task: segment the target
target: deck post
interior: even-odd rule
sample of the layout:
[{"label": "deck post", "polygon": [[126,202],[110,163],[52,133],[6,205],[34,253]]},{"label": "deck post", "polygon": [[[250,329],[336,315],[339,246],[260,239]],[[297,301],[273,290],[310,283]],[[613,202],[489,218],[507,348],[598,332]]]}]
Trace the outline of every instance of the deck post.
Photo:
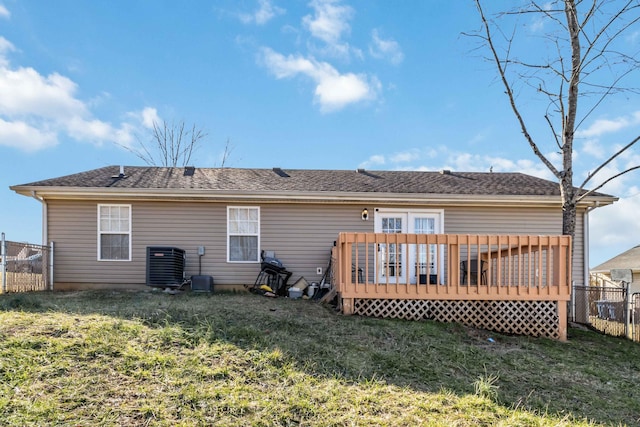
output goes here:
[{"label": "deck post", "polygon": [[353,298],[342,298],[342,310],[344,315],[352,315],[354,310],[353,305]]},{"label": "deck post", "polygon": [[567,341],[567,301],[561,300],[557,300],[558,316],[558,337],[560,341]]}]

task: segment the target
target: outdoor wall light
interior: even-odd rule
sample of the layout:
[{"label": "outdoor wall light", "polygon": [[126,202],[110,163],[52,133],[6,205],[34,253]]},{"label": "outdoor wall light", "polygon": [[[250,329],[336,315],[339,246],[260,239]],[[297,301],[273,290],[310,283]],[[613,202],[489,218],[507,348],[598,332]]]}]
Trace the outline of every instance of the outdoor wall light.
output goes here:
[{"label": "outdoor wall light", "polygon": [[364,208],[361,213],[361,218],[363,221],[367,221],[369,218],[369,216],[367,208]]}]

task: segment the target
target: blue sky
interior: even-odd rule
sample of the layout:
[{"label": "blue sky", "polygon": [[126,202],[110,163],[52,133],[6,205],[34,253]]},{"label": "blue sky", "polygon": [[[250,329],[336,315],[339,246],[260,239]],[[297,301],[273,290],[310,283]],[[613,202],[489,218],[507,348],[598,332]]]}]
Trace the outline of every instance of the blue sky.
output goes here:
[{"label": "blue sky", "polygon": [[[141,160],[121,146],[135,146],[137,139],[146,139],[153,120],[184,121],[205,130],[209,134],[191,162],[198,167],[219,166],[227,139],[232,148],[226,167],[345,169],[385,169],[483,171],[518,171],[552,179],[524,141],[492,64],[484,60],[476,40],[461,35],[481,28],[473,1],[410,0],[399,2],[360,0],[283,0],[153,1],[0,0],[0,228],[9,240],[41,242],[41,207],[38,201],[15,194],[7,187],[114,164],[143,165]],[[591,266],[640,243],[640,193],[638,172],[608,185],[604,191],[622,198],[613,206],[595,210],[591,215]],[[575,148],[576,182],[617,146],[640,134],[640,103],[637,95],[615,98],[585,122]],[[610,173],[640,162],[637,148],[607,168]],[[536,36],[537,22],[521,21],[523,36]],[[491,1],[495,11],[513,6],[512,0]],[[630,33],[625,43],[640,45],[639,33]],[[547,126],[541,117],[533,116],[533,130]],[[628,84],[639,88],[640,77],[632,75]]]}]

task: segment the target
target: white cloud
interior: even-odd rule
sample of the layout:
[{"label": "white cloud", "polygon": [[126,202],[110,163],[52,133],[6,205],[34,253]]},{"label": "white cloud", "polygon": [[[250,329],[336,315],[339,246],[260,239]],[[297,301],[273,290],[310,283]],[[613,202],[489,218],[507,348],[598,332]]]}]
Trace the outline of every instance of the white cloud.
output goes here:
[{"label": "white cloud", "polygon": [[134,139],[133,134],[134,126],[127,123],[122,123],[119,127],[115,127],[110,123],[95,119],[84,119],[76,116],[64,123],[67,134],[79,141],[90,142],[98,145],[104,142],[114,142],[124,146],[130,146]]},{"label": "white cloud", "polygon": [[391,39],[386,40],[381,38],[377,29],[372,30],[372,42],[369,47],[370,54],[375,58],[388,60],[395,65],[399,64],[404,60],[404,55],[399,45],[395,40]]},{"label": "white cloud", "polygon": [[446,161],[451,165],[451,169],[459,171],[470,171],[487,172],[491,170],[494,172],[519,172],[545,179],[554,180],[553,174],[545,167],[541,165],[539,161],[535,161],[527,159],[519,159],[513,160],[494,156],[475,154],[450,152]]},{"label": "white cloud", "polygon": [[0,55],[5,55],[9,52],[15,50],[15,48],[13,44],[5,38],[1,36],[0,37]]},{"label": "white cloud", "polygon": [[420,159],[420,152],[417,150],[411,150],[409,151],[399,152],[392,155],[390,159],[393,163],[402,163],[414,161]]},{"label": "white cloud", "polygon": [[145,128],[151,129],[154,127],[154,123],[160,123],[161,121],[156,108],[147,107],[142,110],[141,114],[142,124]]},{"label": "white cloud", "polygon": [[315,10],[315,16],[308,15],[303,18],[303,24],[310,32],[315,37],[329,44],[334,44],[338,43],[344,33],[350,32],[349,20],[353,17],[354,12],[351,7],[340,5],[340,0],[313,0],[309,5]]},{"label": "white cloud", "polygon": [[293,77],[301,74],[311,78],[316,85],[315,92],[315,102],[319,104],[322,112],[338,111],[348,105],[376,98],[381,86],[377,78],[359,74],[349,73],[341,74],[333,66],[326,62],[320,62],[311,57],[306,58],[299,55],[295,56],[291,55],[285,56],[268,48],[263,48],[261,52],[261,60],[268,69],[279,79]]},{"label": "white cloud", "polygon": [[377,154],[370,157],[362,163],[360,167],[384,164],[387,160],[393,164],[393,169],[402,170],[429,170],[433,171],[445,169],[468,172],[513,172],[519,172],[549,180],[556,181],[551,172],[535,159],[508,159],[500,157],[487,155],[454,151],[443,145],[436,147],[427,147],[420,149],[416,148],[394,153],[389,155]]},{"label": "white cloud", "polygon": [[303,27],[307,29],[313,37],[320,40],[325,43],[324,49],[311,49],[325,55],[346,58],[352,53],[361,58],[363,57],[362,51],[358,49],[353,48],[347,43],[342,40],[344,36],[349,34],[351,29],[349,22],[353,17],[355,13],[353,9],[349,6],[340,4],[341,0],[313,0],[308,5],[314,9],[314,15],[305,15],[302,20]]},{"label": "white cloud", "polygon": [[358,166],[359,168],[363,168],[365,169],[381,165],[384,165],[386,162],[385,157],[382,155],[372,155]]},{"label": "white cloud", "polygon": [[4,5],[0,4],[0,18],[10,18],[10,14],[11,15],[9,11]]},{"label": "white cloud", "polygon": [[[337,59],[347,63],[353,58],[366,59],[362,49],[352,46],[343,40],[351,33],[351,21],[355,15],[354,9],[340,0],[312,0],[307,4],[313,11],[304,16],[301,23],[302,32],[290,26],[283,27],[283,33],[296,35],[295,43],[298,47],[305,46],[306,52],[286,55],[281,54],[266,46],[258,51],[258,61],[278,79],[291,78],[300,75],[310,78],[315,84],[314,103],[320,106],[320,111],[325,112],[337,111],[348,105],[379,98],[382,88],[382,84],[375,75],[369,73],[341,72],[325,58]],[[381,55],[393,62],[402,61],[402,53],[396,41],[382,39],[375,31],[375,47],[371,48],[375,55]],[[305,44],[303,36],[308,36]]]},{"label": "white cloud", "polygon": [[636,111],[630,115],[611,119],[598,119],[590,126],[587,129],[576,132],[576,137],[587,138],[598,137],[605,134],[617,132],[623,129],[640,124],[640,111]]},{"label": "white cloud", "polygon": [[600,144],[598,140],[593,139],[589,139],[584,142],[582,149],[583,152],[588,154],[596,158],[600,159],[604,158],[605,154],[604,147]]},{"label": "white cloud", "polygon": [[11,69],[3,66],[0,70],[0,93],[4,93],[0,100],[0,114],[11,117],[28,114],[32,114],[48,118],[55,118],[62,119],[66,116],[83,115],[87,113],[84,104],[75,98],[76,84],[69,79],[56,73],[51,74],[45,77],[32,68],[23,68]]},{"label": "white cloud", "polygon": [[58,73],[52,73],[46,76],[29,67],[12,67],[6,53],[16,49],[5,38],[0,38],[0,118],[0,145],[12,147],[28,151],[35,151],[56,145],[60,136],[65,135],[82,142],[98,144],[105,142],[115,142],[126,146],[132,141],[135,125],[126,122],[116,125],[94,118],[89,107],[91,101],[85,102],[77,97],[77,84],[70,79]]},{"label": "white cloud", "polygon": [[[549,20],[544,14],[536,13],[532,13],[533,17],[531,21],[530,20],[529,30],[534,33],[543,32],[545,25]],[[553,5],[551,1],[546,3],[542,4],[541,9],[546,11],[550,11]]]},{"label": "white cloud", "polygon": [[17,121],[9,122],[0,118],[0,145],[8,146],[29,152],[33,152],[42,149],[56,145],[58,141],[56,133],[45,129],[38,129],[22,121]]},{"label": "white cloud", "polygon": [[286,12],[285,9],[273,5],[270,0],[258,0],[258,8],[253,13],[249,14],[240,14],[239,16],[241,21],[246,24],[254,23],[258,25],[263,25],[275,17],[283,14]]},{"label": "white cloud", "polygon": [[6,39],[4,37],[0,36],[0,67],[4,67],[3,68],[8,66],[8,60],[6,57],[7,54],[12,51],[15,51],[15,48],[13,44]]}]

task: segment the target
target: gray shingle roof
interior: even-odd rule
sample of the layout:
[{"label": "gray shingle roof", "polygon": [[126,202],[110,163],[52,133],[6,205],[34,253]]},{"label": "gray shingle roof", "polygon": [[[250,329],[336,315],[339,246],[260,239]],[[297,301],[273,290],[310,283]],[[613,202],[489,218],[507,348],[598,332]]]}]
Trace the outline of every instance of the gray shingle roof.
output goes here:
[{"label": "gray shingle roof", "polygon": [[614,257],[591,269],[592,272],[607,271],[614,269],[630,269],[636,271],[640,271],[640,244]]},{"label": "gray shingle roof", "polygon": [[[185,168],[155,167],[124,167],[125,178],[119,178],[120,166],[110,166],[66,176],[29,183],[14,187],[46,187],[131,189],[203,190],[233,192],[294,192],[307,193],[330,192],[364,193],[412,194],[531,196],[560,196],[558,183],[519,173],[438,172],[408,171],[317,170],[285,169],[197,168],[191,174],[185,173]],[[594,196],[611,197],[602,194]]]}]

